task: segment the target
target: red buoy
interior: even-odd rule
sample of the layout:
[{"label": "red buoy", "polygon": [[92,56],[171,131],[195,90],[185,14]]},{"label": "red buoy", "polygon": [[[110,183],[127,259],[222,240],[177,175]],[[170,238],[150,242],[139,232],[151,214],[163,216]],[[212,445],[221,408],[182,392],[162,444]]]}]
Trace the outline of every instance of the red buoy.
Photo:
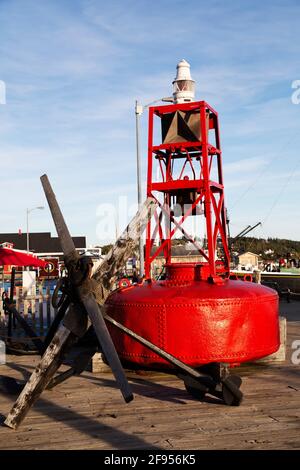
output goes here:
[{"label": "red buoy", "polygon": [[[185,363],[195,367],[212,362],[239,363],[259,358],[277,351],[279,344],[278,297],[275,291],[255,283],[230,279],[230,258],[228,246],[221,150],[217,112],[204,101],[192,102],[194,84],[189,75],[189,65],[183,60],[184,74],[174,81],[174,104],[149,108],[147,196],[157,199],[158,208],[147,226],[145,258],[145,278],[142,283],[121,288],[110,295],[107,300],[107,313],[120,323]],[[108,326],[121,359],[143,366],[172,367],[169,363],[113,326]],[[172,257],[172,239],[178,232],[194,247],[199,258],[198,263],[174,263]],[[185,223],[191,217],[201,217],[206,231],[201,243],[201,234],[196,238],[189,233]],[[154,263],[159,257],[163,257],[166,271],[164,280],[155,280]],[[161,141],[156,142],[159,131],[158,126],[161,131]]]}]

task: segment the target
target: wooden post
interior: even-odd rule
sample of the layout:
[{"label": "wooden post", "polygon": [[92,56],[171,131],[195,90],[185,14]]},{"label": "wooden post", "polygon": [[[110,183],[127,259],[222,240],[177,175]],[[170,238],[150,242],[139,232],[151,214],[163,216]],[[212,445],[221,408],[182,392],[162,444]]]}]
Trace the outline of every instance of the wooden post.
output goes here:
[{"label": "wooden post", "polygon": [[24,305],[23,312],[24,318],[27,319],[28,315],[28,302],[29,302],[27,298],[28,297],[24,298],[23,305]]},{"label": "wooden post", "polygon": [[43,289],[42,285],[39,285],[39,293],[38,297],[39,309],[39,321],[40,329],[39,327],[40,333],[40,335],[42,335],[44,331],[44,327],[43,308]]},{"label": "wooden post", "polygon": [[47,287],[46,294],[47,318],[47,330],[50,327],[51,323],[51,301],[50,290],[50,286],[48,285]]},{"label": "wooden post", "polygon": [[3,304],[2,299],[2,295],[4,291],[4,289],[2,288],[0,288],[0,317],[2,321],[4,318]]},{"label": "wooden post", "polygon": [[[13,267],[11,273],[10,291],[9,302],[11,304],[13,304],[14,298],[15,278],[15,267]],[[11,311],[8,311],[8,330],[7,334],[9,339],[8,340],[9,343],[11,340],[12,335],[13,319],[13,315]]]},{"label": "wooden post", "polygon": [[3,306],[2,295],[5,290],[3,289],[5,288],[0,288],[0,315],[2,326],[4,326],[5,322],[5,315]]},{"label": "wooden post", "polygon": [[36,305],[35,306],[36,298],[36,290],[31,298],[31,311],[32,321],[35,321]]},{"label": "wooden post", "polygon": [[20,306],[20,288],[18,287],[16,287],[16,308],[19,312],[20,308],[19,308]]},{"label": "wooden post", "polygon": [[257,283],[261,284],[261,271],[259,269],[255,269],[253,272],[253,274],[254,282]]}]

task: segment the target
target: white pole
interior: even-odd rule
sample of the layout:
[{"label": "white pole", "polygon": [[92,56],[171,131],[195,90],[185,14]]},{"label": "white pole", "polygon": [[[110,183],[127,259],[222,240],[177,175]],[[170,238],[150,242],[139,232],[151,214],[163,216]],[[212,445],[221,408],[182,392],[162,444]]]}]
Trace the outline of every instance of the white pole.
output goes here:
[{"label": "white pole", "polygon": [[[137,170],[137,190],[138,208],[140,209],[142,201],[141,178],[141,169],[140,146],[140,117],[143,111],[143,107],[136,101],[135,103],[136,125],[136,148]],[[144,275],[144,248],[143,237],[141,233],[139,240],[139,252],[140,274],[141,279]]]},{"label": "white pole", "polygon": [[27,253],[29,253],[29,211],[28,207],[26,211],[27,219],[26,217],[27,233]]}]

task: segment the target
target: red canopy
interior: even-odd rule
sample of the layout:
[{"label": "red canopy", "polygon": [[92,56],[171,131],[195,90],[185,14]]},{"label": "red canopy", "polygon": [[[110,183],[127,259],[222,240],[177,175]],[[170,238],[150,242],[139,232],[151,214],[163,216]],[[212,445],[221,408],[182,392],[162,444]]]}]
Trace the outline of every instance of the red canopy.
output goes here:
[{"label": "red canopy", "polygon": [[45,261],[37,258],[24,252],[11,249],[7,248],[0,247],[0,265],[8,265],[21,266],[25,266],[44,267],[46,263]]}]

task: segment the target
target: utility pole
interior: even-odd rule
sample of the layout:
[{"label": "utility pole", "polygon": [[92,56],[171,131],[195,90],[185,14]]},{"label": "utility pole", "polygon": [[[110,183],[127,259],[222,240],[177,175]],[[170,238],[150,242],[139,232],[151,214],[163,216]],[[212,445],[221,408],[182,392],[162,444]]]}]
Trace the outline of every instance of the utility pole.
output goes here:
[{"label": "utility pole", "polygon": [[29,213],[33,211],[34,210],[43,210],[44,208],[44,206],[39,206],[29,209],[27,207],[26,212],[26,237],[27,253],[29,253],[29,247],[30,249],[29,242]]},{"label": "utility pole", "polygon": [[[143,111],[143,106],[138,104],[137,99],[135,103],[136,127],[136,148],[137,170],[137,189],[138,209],[140,209],[142,201],[141,180],[141,167],[140,144],[140,117]],[[143,278],[144,274],[144,246],[142,232],[139,238],[139,250],[140,274],[140,278]]]}]

